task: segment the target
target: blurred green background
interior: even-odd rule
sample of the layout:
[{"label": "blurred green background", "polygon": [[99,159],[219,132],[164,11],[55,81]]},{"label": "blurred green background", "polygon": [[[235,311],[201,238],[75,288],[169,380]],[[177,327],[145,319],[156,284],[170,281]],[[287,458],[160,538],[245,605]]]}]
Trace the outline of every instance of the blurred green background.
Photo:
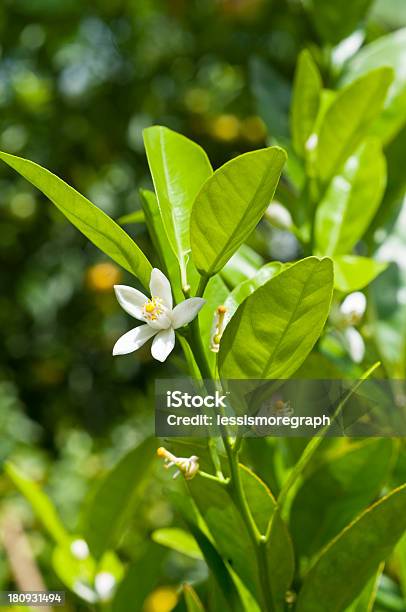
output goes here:
[{"label": "blurred green background", "polygon": [[[115,219],[139,209],[138,188],[151,185],[142,140],[142,129],[155,123],[166,125],[201,143],[216,168],[233,155],[264,146],[271,135],[264,106],[259,99],[257,72],[265,67],[276,106],[273,114],[282,126],[284,118],[276,112],[288,108],[291,83],[298,52],[308,46],[326,68],[330,49],[357,26],[341,18],[341,31],[323,29],[299,0],[96,0],[86,3],[76,0],[5,0],[0,7],[0,149],[38,162],[58,174]],[[90,481],[152,429],[152,381],[164,371],[167,378],[182,362],[182,357],[162,365],[152,361],[148,348],[122,359],[113,359],[110,352],[116,339],[128,329],[128,318],[116,302],[111,286],[118,281],[131,284],[132,280],[102,255],[36,191],[6,168],[0,167],[0,246],[1,268],[0,316],[0,459],[13,453],[33,476],[47,479],[48,489],[67,525],[73,528]],[[369,41],[406,24],[406,6],[402,0],[379,0],[371,5],[360,33],[361,40]],[[144,501],[143,530],[167,523],[165,505],[149,505],[155,491]],[[149,240],[142,225],[125,226],[150,256]],[[9,570],[0,552],[0,586],[8,584]],[[37,533],[36,547],[45,556],[46,541]],[[334,86],[334,71],[325,68],[326,85]],[[334,11],[345,11],[346,3],[336,1]],[[0,494],[10,486],[0,480]],[[176,580],[176,571],[168,580]]]}]

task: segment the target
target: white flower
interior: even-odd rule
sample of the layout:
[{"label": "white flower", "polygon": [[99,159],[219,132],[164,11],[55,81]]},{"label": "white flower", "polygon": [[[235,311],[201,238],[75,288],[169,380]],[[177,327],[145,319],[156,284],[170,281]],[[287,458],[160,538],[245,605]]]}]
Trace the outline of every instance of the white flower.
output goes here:
[{"label": "white flower", "polygon": [[277,201],[273,201],[268,207],[266,211],[265,215],[269,222],[276,227],[283,230],[288,230],[292,227],[293,223],[292,217],[288,209]]},{"label": "white flower", "polygon": [[113,355],[121,355],[130,353],[139,349],[146,341],[154,336],[151,351],[153,357],[157,360],[163,362],[174,348],[175,342],[175,330],[191,322],[196,316],[205,303],[204,299],[196,297],[187,299],[173,307],[172,293],[170,283],[164,274],[155,267],[151,272],[150,285],[151,298],[146,297],[143,293],[131,287],[123,285],[115,285],[114,287],[117,299],[124,310],[138,320],[147,323],[131,330],[118,339],[113,349]]},{"label": "white flower", "polygon": [[89,554],[89,549],[87,543],[84,539],[79,538],[75,540],[71,543],[70,549],[72,554],[76,559],[81,560],[88,558]]},{"label": "white flower", "polygon": [[355,363],[359,363],[363,360],[365,353],[365,344],[363,339],[361,335],[357,329],[351,326],[343,331],[344,342],[348,352],[352,359]]},{"label": "white flower", "polygon": [[178,477],[182,472],[186,480],[190,480],[195,477],[199,469],[199,457],[193,455],[189,458],[181,457],[177,457],[171,453],[163,447],[159,447],[157,451],[157,456],[165,458],[165,468],[168,469],[174,466],[178,468],[173,477],[174,479]]},{"label": "white flower", "polygon": [[346,296],[340,307],[340,311],[345,320],[348,325],[355,325],[360,322],[365,312],[367,303],[365,295],[361,292],[354,292]]},{"label": "white flower", "polygon": [[116,578],[109,572],[102,571],[98,573],[95,577],[95,590],[98,596],[99,600],[104,601],[109,600],[113,593],[114,589],[116,585]]}]

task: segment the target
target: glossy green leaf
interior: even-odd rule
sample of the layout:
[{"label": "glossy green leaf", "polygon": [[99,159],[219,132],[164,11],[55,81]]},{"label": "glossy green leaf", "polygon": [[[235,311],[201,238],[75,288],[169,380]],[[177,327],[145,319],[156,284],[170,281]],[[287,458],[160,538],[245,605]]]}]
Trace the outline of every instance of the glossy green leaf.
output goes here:
[{"label": "glossy green leaf", "polygon": [[254,276],[238,284],[228,296],[224,304],[227,309],[227,317],[232,317],[240,304],[259,287],[263,285],[273,277],[284,269],[284,264],[277,262],[271,262],[261,267]]},{"label": "glossy green leaf", "polygon": [[168,242],[165,230],[163,224],[156,196],[152,191],[146,190],[140,190],[142,208],[145,216],[145,221],[152,244],[159,259],[159,267],[167,276],[170,280],[175,299],[178,301],[184,300],[184,296],[181,290],[180,283],[180,276],[178,263],[175,255],[172,250],[168,246]]},{"label": "glossy green leaf", "polygon": [[305,556],[310,558],[342,529],[378,495],[388,476],[393,454],[393,445],[391,439],[372,439],[362,443],[345,447],[314,466],[295,495],[290,513],[290,524],[296,552],[299,556]]},{"label": "glossy green leaf", "polygon": [[187,611],[190,612],[204,612],[204,608],[202,603],[199,598],[196,592],[191,585],[187,584],[183,584],[183,593],[186,605]]},{"label": "glossy green leaf", "polygon": [[227,285],[232,288],[236,287],[237,285],[246,280],[253,277],[264,263],[264,259],[253,249],[246,244],[242,244],[236,252],[224,266],[221,272],[221,276]]},{"label": "glossy green leaf", "polygon": [[369,140],[355,153],[349,157],[342,170],[331,181],[325,195],[317,209],[315,220],[315,231],[316,251],[323,255],[333,255],[349,253],[366,231],[380,204],[386,186],[386,164],[379,142],[375,140]]},{"label": "glossy green leaf", "polygon": [[370,258],[351,255],[334,256],[334,285],[336,289],[345,292],[350,292],[362,289],[368,285],[380,274],[387,268],[388,264],[376,261]]},{"label": "glossy green leaf", "polygon": [[393,74],[392,69],[383,67],[369,72],[338,92],[336,96],[326,111],[319,130],[317,150],[317,160],[318,174],[323,182],[327,182],[336,172],[359,145],[361,141],[365,136],[382,109]]},{"label": "glossy green leaf", "polygon": [[284,151],[276,146],[246,153],[228,162],[216,171],[204,184],[194,203],[191,216],[190,237],[194,263],[201,274],[209,277],[220,271],[257,225],[274,194],[286,157]]},{"label": "glossy green leaf", "polygon": [[246,497],[255,522],[260,532],[264,534],[269,530],[269,539],[266,545],[267,562],[272,599],[276,610],[283,609],[286,591],[290,588],[294,573],[294,557],[293,548],[288,529],[276,509],[276,502],[270,491],[263,481],[250,470],[244,466],[240,465],[241,479]]},{"label": "glossy green leaf", "polygon": [[187,271],[187,262],[190,251],[190,243],[189,232],[190,216],[193,203],[204,182],[212,175],[212,169],[206,153],[200,146],[182,135],[162,126],[154,126],[144,130],[144,142],[164,227],[170,244],[179,262],[182,278],[182,283],[186,285]]},{"label": "glossy green leaf", "polygon": [[[233,570],[230,565],[226,563],[227,557],[223,559],[216,547],[215,548],[213,537],[208,528],[194,501],[189,494],[182,494],[171,491],[170,496],[171,502],[182,517],[192,535],[195,539],[201,551],[210,570],[211,574],[222,594],[226,605],[227,610],[239,612],[246,611],[247,607],[244,602],[251,602],[250,595]],[[257,612],[255,605],[251,605],[253,612]]]},{"label": "glossy green leaf", "polygon": [[143,210],[135,210],[137,211],[124,215],[117,219],[117,223],[121,225],[132,224],[140,224],[145,222],[145,216]]},{"label": "glossy green leaf", "polygon": [[303,50],[299,56],[294,79],[293,93],[291,111],[291,128],[293,144],[297,154],[303,157],[305,156],[305,146],[308,139],[312,133],[318,112],[322,87],[321,77],[317,66],[308,50]]},{"label": "glossy green leaf", "polygon": [[107,549],[115,546],[125,527],[125,522],[132,510],[139,494],[139,490],[155,457],[156,441],[152,438],[148,438],[124,456],[106,475],[98,484],[89,506],[84,517],[83,534],[93,555],[98,559]]},{"label": "glossy green leaf", "polygon": [[389,90],[383,113],[377,120],[373,127],[373,132],[386,142],[392,139],[406,121],[406,76],[404,68],[406,60],[406,27],[379,38],[361,49],[345,66],[342,82],[346,84],[368,71],[383,66],[390,66],[394,71],[394,80]]},{"label": "glossy green leaf", "polygon": [[353,601],[376,570],[379,563],[387,558],[406,528],[406,485],[403,485],[376,503],[362,514],[336,537],[321,553],[307,575],[299,594],[296,608],[297,612],[326,612],[340,612]]},{"label": "glossy green leaf", "polygon": [[225,330],[221,343],[219,355],[220,375],[225,378],[271,379],[286,378],[292,375],[308,355],[321,333],[329,312],[333,286],[333,266],[331,260],[309,257],[292,265],[286,270],[278,274],[248,297],[240,306]]},{"label": "glossy green leaf", "polygon": [[256,599],[260,602],[260,589],[257,569],[255,559],[255,551],[247,530],[240,513],[234,505],[229,495],[221,484],[207,480],[202,484],[198,479],[190,480],[189,486],[192,496],[214,540],[216,547],[220,554],[230,565]]},{"label": "glossy green leaf", "polygon": [[322,0],[307,0],[305,5],[310,13],[311,19],[314,24],[317,31],[324,41],[331,44],[336,44],[353,32],[365,16],[373,0],[354,0],[350,3],[346,0],[336,0],[333,2]]},{"label": "glossy green leaf", "polygon": [[181,553],[189,557],[196,559],[203,559],[203,556],[198,545],[192,535],[180,528],[173,527],[173,528],[168,527],[155,530],[151,536],[152,540],[156,543]]},{"label": "glossy green leaf", "polygon": [[101,250],[117,263],[137,277],[144,286],[148,287],[152,268],[148,260],[136,244],[123,229],[101,210],[58,177],[35,163],[28,160],[0,152],[0,158],[41,191],[46,197],[50,199],[67,218],[74,225]]},{"label": "glossy green leaf", "polygon": [[57,512],[52,502],[49,498],[41,489],[36,482],[24,475],[18,467],[11,462],[5,462],[4,467],[6,473],[20,492],[30,504],[37,518],[43,525],[53,539],[59,544],[64,545],[69,541],[70,537],[61,521]]}]

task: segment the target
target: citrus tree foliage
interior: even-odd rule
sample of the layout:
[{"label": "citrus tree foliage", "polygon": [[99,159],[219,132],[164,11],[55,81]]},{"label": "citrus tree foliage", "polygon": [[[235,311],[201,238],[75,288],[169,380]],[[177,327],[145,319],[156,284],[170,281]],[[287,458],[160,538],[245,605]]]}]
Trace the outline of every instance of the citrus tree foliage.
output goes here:
[{"label": "citrus tree foliage", "polygon": [[[164,125],[148,124],[143,135],[153,191],[140,184],[139,208],[117,221],[66,182],[53,168],[7,151],[0,153],[0,160],[41,192],[89,241],[129,275],[130,284],[147,291],[153,269],[159,267],[170,283],[175,311],[185,301],[205,306],[182,327],[173,324],[180,350],[169,357],[162,371],[187,373],[198,380],[238,379],[335,378],[405,377],[405,214],[398,214],[405,178],[397,166],[403,161],[406,89],[404,65],[406,45],[403,29],[366,43],[357,27],[365,21],[372,2],[352,2],[347,19],[342,19],[343,3],[306,2],[306,20],[310,20],[318,39],[298,54],[292,84],[262,58],[251,58],[251,89],[269,132],[263,146],[213,162],[199,143]],[[396,606],[406,588],[405,554],[406,504],[404,447],[400,441],[380,438],[344,442],[320,436],[309,441],[283,438],[251,440],[231,437],[225,429],[220,439],[178,440],[167,450],[143,430],[136,444],[116,458],[93,486],[75,524],[65,525],[49,496],[11,457],[5,464],[6,479],[26,498],[52,547],[49,586],[58,581],[86,606],[105,605],[114,611],[154,609],[154,601],[166,601],[168,609],[285,612],[372,610],[382,593],[378,586],[387,559],[396,561],[387,577]],[[160,527],[138,526],[144,492],[153,497],[164,486],[167,514]],[[159,445],[158,453],[181,472],[180,481],[164,481],[154,452]],[[183,559],[187,569],[169,580],[165,564],[174,557]],[[134,235],[122,227],[135,223],[145,231]],[[233,3],[224,2],[222,9],[232,11]],[[155,312],[154,300],[143,302]],[[393,391],[392,402],[404,401]],[[151,395],[140,400],[151,404]]]}]

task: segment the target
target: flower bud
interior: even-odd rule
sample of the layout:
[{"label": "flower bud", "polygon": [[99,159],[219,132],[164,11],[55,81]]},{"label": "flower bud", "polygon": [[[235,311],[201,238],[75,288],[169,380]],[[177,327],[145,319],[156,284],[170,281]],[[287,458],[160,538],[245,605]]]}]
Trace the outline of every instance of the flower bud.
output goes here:
[{"label": "flower bud", "polygon": [[265,215],[268,221],[274,226],[278,228],[284,230],[288,230],[292,228],[293,223],[291,215],[287,208],[278,202],[274,201],[268,207],[266,211]]}]

